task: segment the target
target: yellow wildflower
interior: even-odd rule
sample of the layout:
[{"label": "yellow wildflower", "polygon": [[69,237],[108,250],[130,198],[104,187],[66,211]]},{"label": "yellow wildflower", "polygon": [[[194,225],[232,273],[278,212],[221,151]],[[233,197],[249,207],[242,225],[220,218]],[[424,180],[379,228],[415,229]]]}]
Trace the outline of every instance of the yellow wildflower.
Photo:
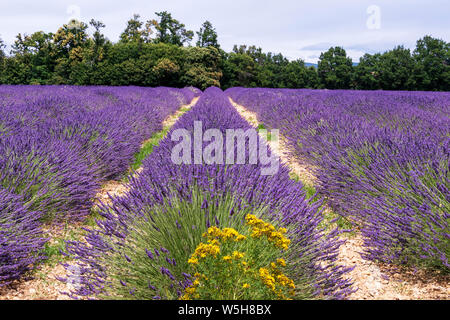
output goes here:
[{"label": "yellow wildflower", "polygon": [[232,255],[233,258],[236,259],[242,259],[244,257],[244,253],[238,252],[239,251],[234,251]]},{"label": "yellow wildflower", "polygon": [[283,267],[287,266],[286,265],[286,263],[284,259],[283,258],[279,258],[278,260],[277,258],[277,264]]}]

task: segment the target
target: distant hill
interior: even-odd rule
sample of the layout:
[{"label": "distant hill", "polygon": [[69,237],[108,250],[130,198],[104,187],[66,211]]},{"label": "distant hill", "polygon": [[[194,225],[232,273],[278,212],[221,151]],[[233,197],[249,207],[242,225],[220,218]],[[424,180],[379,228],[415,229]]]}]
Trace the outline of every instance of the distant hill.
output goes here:
[{"label": "distant hill", "polygon": [[311,67],[312,66],[316,68],[319,66],[317,64],[305,62],[305,66],[307,67]]}]

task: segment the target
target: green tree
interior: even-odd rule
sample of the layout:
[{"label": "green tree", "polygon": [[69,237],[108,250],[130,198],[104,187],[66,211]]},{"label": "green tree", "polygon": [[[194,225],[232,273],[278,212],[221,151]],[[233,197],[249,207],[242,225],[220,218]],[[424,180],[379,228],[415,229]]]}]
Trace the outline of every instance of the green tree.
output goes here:
[{"label": "green tree", "polygon": [[5,43],[4,42],[0,36],[0,84],[6,83],[5,82],[5,76],[4,72],[5,68],[5,63],[6,55],[4,51],[4,50],[6,47]]},{"label": "green tree", "polygon": [[140,20],[140,15],[136,14],[134,14],[133,18],[127,21],[127,25],[125,30],[124,30],[120,36],[120,40],[122,43],[135,42],[139,42],[143,41],[142,36],[142,30],[141,30],[144,23]]},{"label": "green tree", "polygon": [[380,52],[373,55],[366,54],[360,58],[359,64],[354,68],[354,79],[353,77],[354,88],[362,90],[376,90],[381,89],[380,76],[381,61],[380,63],[381,56]]},{"label": "green tree", "polygon": [[53,49],[53,34],[40,31],[29,35],[18,34],[11,50],[12,56],[7,64],[4,77],[8,78],[15,83],[18,80],[12,80],[11,79],[21,79],[21,83],[28,84],[47,84],[52,75],[54,67],[54,60],[52,56]]},{"label": "green tree", "polygon": [[218,37],[217,33],[215,29],[209,21],[205,21],[199,31],[197,32],[198,40],[196,45],[199,47],[214,47],[218,49],[220,48],[220,46],[218,42]]},{"label": "green tree", "polygon": [[317,72],[315,68],[310,69],[306,68],[304,61],[300,59],[293,61],[289,62],[287,66],[284,68],[283,72],[284,82],[283,80],[284,87],[289,88],[297,89],[298,88],[316,88],[318,80],[317,76]]},{"label": "green tree", "polygon": [[55,52],[57,56],[65,56],[70,54],[75,49],[86,47],[90,43],[88,42],[89,36],[87,32],[88,25],[83,22],[74,22],[71,24],[65,24],[60,28],[58,30],[54,36],[53,41],[55,45]]},{"label": "green tree", "polygon": [[53,38],[54,50],[52,51],[52,55],[56,60],[55,71],[51,81],[55,84],[85,84],[89,76],[86,72],[91,67],[90,64],[89,59],[92,42],[87,32],[88,26],[85,22],[72,21],[70,24],[64,24],[55,34]]},{"label": "green tree", "polygon": [[128,43],[132,42],[137,43],[151,43],[152,41],[151,36],[152,32],[151,27],[151,23],[149,22],[145,23],[140,20],[140,15],[135,13],[132,19],[128,20],[126,29],[122,33],[120,36],[120,42],[124,43]]},{"label": "green tree", "polygon": [[450,44],[440,39],[433,38],[430,36],[426,36],[423,38],[418,40],[413,55],[415,63],[410,81],[410,86],[420,90],[435,90],[450,91]]},{"label": "green tree", "polygon": [[153,26],[156,31],[155,43],[163,43],[172,44],[176,45],[181,46],[192,41],[194,35],[193,31],[186,29],[184,24],[180,23],[178,20],[174,19],[170,13],[165,11],[154,13],[159,17],[159,21],[153,20],[149,22],[149,26]]},{"label": "green tree", "polygon": [[404,90],[408,89],[409,83],[409,79],[413,70],[414,64],[410,51],[402,46],[398,46],[391,50],[386,52],[379,57],[379,82],[382,89],[387,90]]},{"label": "green tree", "polygon": [[184,48],[186,55],[186,60],[183,75],[181,79],[182,82],[198,88],[202,90],[212,86],[220,87],[220,80],[222,76],[222,73],[219,66],[221,57],[218,49],[212,46],[205,48],[196,47]]},{"label": "green tree", "polygon": [[249,54],[232,52],[227,54],[223,64],[223,70],[222,87],[226,89],[227,88],[240,86],[247,87],[258,87],[258,68],[256,62]]},{"label": "green tree", "polygon": [[358,89],[377,90],[375,89],[392,90],[406,90],[410,88],[410,77],[413,71],[414,66],[414,62],[409,49],[407,49],[402,46],[397,46],[394,49],[387,51],[382,54],[378,53],[373,55],[367,54],[360,58],[360,63],[355,67],[354,78],[354,87]]},{"label": "green tree", "polygon": [[318,72],[320,80],[322,86],[329,89],[346,89],[350,88],[351,79],[353,70],[351,58],[346,56],[346,51],[341,47],[332,47],[326,52],[321,54],[319,59],[318,68]]},{"label": "green tree", "polygon": [[6,47],[6,46],[2,38],[0,36],[0,59],[2,59],[6,56],[4,52],[4,50]]},{"label": "green tree", "polygon": [[103,33],[102,35],[101,29],[106,27],[106,26],[103,22],[94,20],[92,18],[89,24],[95,29],[95,31],[93,35],[93,49],[95,56],[95,58],[96,62],[100,61],[103,59],[104,55],[104,49],[107,42],[107,40]]},{"label": "green tree", "polygon": [[260,48],[256,50],[250,47],[249,55],[252,56],[257,64],[258,80],[258,86],[270,88],[279,88],[284,87],[287,82],[287,78],[284,72],[286,68],[289,64],[289,60],[281,54],[274,54],[270,52],[266,54],[262,52]]}]

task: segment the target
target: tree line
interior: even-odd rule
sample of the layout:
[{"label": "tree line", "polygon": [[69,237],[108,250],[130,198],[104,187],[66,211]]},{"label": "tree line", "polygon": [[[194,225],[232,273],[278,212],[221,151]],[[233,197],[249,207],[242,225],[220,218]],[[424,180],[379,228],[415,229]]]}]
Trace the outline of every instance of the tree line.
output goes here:
[{"label": "tree line", "polygon": [[[39,31],[29,35],[18,34],[10,52],[6,55],[4,42],[0,39],[0,84],[40,84],[161,86],[179,87],[194,86],[203,89],[214,85],[225,89],[231,87],[304,88],[352,89],[371,90],[450,90],[450,43],[427,35],[419,39],[414,50],[399,46],[383,53],[365,54],[356,67],[342,47],[333,47],[320,55],[318,66],[307,66],[302,59],[290,61],[280,53],[264,52],[256,46],[236,45],[230,53],[225,51],[219,46],[217,31],[207,20],[195,34],[169,13],[164,11],[155,13],[156,18],[144,22],[137,13],[128,22],[117,43],[110,42],[101,31],[106,27],[104,23],[93,19],[88,23],[72,21],[58,29],[55,33]],[[191,45],[195,35],[197,39],[195,45]]]}]

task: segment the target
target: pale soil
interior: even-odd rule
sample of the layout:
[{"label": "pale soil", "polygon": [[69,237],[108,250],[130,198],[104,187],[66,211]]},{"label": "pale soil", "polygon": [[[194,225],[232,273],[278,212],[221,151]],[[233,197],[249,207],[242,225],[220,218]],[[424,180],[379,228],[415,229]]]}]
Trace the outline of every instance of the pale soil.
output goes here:
[{"label": "pale soil", "polygon": [[198,101],[201,98],[199,97],[195,97],[189,104],[185,105],[184,105],[174,114],[168,117],[163,123],[163,127],[171,127],[175,124],[182,114],[183,114],[188,110],[195,106]]},{"label": "pale soil", "polygon": [[[34,272],[32,278],[28,279],[21,279],[20,281],[16,281],[5,287],[0,287],[0,300],[69,300],[68,296],[61,293],[68,290],[66,284],[63,283],[57,280],[57,276],[64,278],[66,274],[65,269],[62,265],[54,263],[39,266],[39,269]],[[84,226],[80,223],[76,223],[71,225],[60,225],[46,226],[44,229],[44,234],[50,238],[49,244],[55,244],[57,238],[64,239],[71,237],[72,234],[80,234],[80,230]]]},{"label": "pale soil", "polygon": [[[280,162],[287,165],[291,171],[297,175],[300,179],[303,182],[310,185],[314,185],[317,181],[316,177],[312,174],[313,168],[305,164],[299,162],[290,155],[289,150],[287,146],[287,141],[280,133],[279,139],[279,143],[275,143],[274,141],[268,141],[268,144],[273,152],[279,156]],[[230,101],[235,108],[238,112],[250,125],[256,129],[260,123],[257,118],[257,114],[248,110],[244,107],[236,103],[230,98],[229,99]]]},{"label": "pale soil", "polygon": [[[22,279],[4,287],[0,287],[0,300],[70,300],[70,298],[61,292],[69,291],[67,285],[57,280],[58,277],[63,278],[67,275],[65,269],[61,264],[53,265],[43,264],[33,274],[33,279]],[[82,228],[87,227],[80,223],[75,223],[71,225],[57,226],[50,226],[45,228],[44,234],[51,239],[48,244],[54,244],[57,239],[66,239],[74,236],[81,237],[83,233]],[[99,191],[94,202],[94,207],[98,205],[100,201],[105,204],[110,203],[110,196],[123,196],[128,192],[129,187],[125,182],[112,180],[106,182]],[[185,111],[193,107],[197,102],[200,97],[195,97],[190,104],[181,106],[179,111],[169,116],[163,123],[163,127],[172,127],[183,113],[181,110]],[[144,168],[140,168],[134,173],[138,175]]]},{"label": "pale soil", "polygon": [[[432,273],[421,270],[415,271],[411,269],[379,264],[363,259],[360,254],[363,250],[363,240],[361,234],[357,234],[346,238],[346,243],[340,247],[338,262],[349,267],[355,266],[354,270],[348,275],[354,281],[354,288],[359,289],[348,298],[352,300],[435,300],[439,299],[450,300],[450,277]],[[306,184],[310,184],[314,185],[317,180],[313,173],[313,169],[288,155],[293,154],[286,144],[286,139],[280,135],[280,142],[278,147],[271,142],[269,142],[272,151],[280,156],[280,162],[286,164],[292,172],[299,176],[301,181]],[[230,97],[230,101],[242,117],[250,123],[253,127],[257,128],[260,123],[256,114],[248,110],[243,106],[236,103]],[[329,207],[324,210],[331,210]]]}]

